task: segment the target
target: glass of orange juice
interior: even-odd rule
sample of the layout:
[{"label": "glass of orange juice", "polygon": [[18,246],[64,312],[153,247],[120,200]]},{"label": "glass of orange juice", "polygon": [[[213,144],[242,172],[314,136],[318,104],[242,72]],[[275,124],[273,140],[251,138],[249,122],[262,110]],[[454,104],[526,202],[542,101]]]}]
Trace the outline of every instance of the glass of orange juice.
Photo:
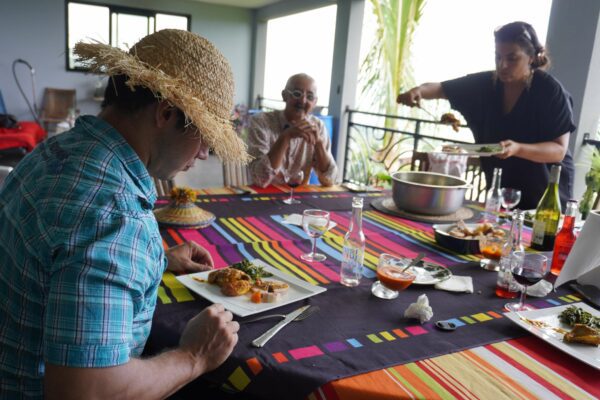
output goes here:
[{"label": "glass of orange juice", "polygon": [[506,241],[506,237],[498,237],[489,235],[491,236],[481,236],[479,240],[479,245],[480,251],[484,257],[480,262],[481,268],[491,271],[499,271],[499,262],[502,255],[502,249]]},{"label": "glass of orange juice", "polygon": [[410,260],[402,258],[386,253],[382,253],[379,258],[376,274],[378,279],[371,287],[372,294],[383,299],[393,299],[398,297],[399,292],[407,288],[415,280],[416,276],[411,270],[403,271],[404,268]]}]

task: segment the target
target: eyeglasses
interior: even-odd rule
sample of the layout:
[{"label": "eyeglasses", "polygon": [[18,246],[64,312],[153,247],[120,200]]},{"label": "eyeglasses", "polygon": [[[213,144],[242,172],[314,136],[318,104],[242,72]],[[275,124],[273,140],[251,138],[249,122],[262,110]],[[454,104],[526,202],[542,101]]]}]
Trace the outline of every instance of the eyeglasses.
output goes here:
[{"label": "eyeglasses", "polygon": [[293,98],[298,99],[302,98],[303,95],[306,95],[306,99],[311,102],[315,100],[316,100],[316,96],[311,92],[306,92],[306,93],[301,90],[297,89],[293,90],[286,89],[286,92],[290,94]]}]

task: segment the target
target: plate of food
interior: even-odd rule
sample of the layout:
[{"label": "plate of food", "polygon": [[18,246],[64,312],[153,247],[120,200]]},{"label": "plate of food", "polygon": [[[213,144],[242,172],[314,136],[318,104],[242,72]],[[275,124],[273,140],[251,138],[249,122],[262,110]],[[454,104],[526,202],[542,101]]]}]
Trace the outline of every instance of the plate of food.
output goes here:
[{"label": "plate of food", "polygon": [[213,303],[221,303],[234,314],[243,317],[259,313],[310,297],[326,291],[324,287],[315,286],[270,266],[260,259],[250,261],[246,260],[221,269],[201,272],[178,276],[177,279],[188,288]]},{"label": "plate of food", "polygon": [[490,223],[477,223],[467,224],[461,221],[454,224],[437,224],[433,225],[435,239],[438,244],[446,248],[454,251],[460,254],[480,254],[479,242],[480,236],[495,236],[503,238],[507,235],[505,230]]},{"label": "plate of food", "polygon": [[551,345],[593,367],[600,370],[600,323],[600,312],[584,303],[580,302],[566,305],[531,311],[504,313],[510,320],[537,336]]},{"label": "plate of food", "polygon": [[496,155],[502,153],[503,149],[502,145],[499,143],[495,143],[491,144],[443,144],[440,152],[450,154],[455,154],[469,156],[489,156]]}]

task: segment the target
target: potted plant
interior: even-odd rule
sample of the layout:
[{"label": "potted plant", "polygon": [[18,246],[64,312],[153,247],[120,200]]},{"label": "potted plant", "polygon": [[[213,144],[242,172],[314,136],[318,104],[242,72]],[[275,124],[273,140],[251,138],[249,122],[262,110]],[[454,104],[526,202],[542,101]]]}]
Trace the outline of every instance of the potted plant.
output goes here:
[{"label": "potted plant", "polygon": [[592,154],[590,168],[585,177],[586,188],[579,206],[579,210],[582,216],[582,219],[585,219],[589,213],[592,207],[596,193],[600,190],[600,152],[596,147]]}]

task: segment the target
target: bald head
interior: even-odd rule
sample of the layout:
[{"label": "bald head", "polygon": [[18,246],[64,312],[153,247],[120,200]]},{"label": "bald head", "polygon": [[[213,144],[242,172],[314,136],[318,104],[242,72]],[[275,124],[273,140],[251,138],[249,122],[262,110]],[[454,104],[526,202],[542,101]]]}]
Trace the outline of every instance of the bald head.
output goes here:
[{"label": "bald head", "polygon": [[289,90],[293,90],[295,85],[299,82],[308,83],[314,86],[314,87],[316,91],[316,86],[315,81],[311,76],[305,73],[299,73],[289,77],[286,83],[285,89]]}]

